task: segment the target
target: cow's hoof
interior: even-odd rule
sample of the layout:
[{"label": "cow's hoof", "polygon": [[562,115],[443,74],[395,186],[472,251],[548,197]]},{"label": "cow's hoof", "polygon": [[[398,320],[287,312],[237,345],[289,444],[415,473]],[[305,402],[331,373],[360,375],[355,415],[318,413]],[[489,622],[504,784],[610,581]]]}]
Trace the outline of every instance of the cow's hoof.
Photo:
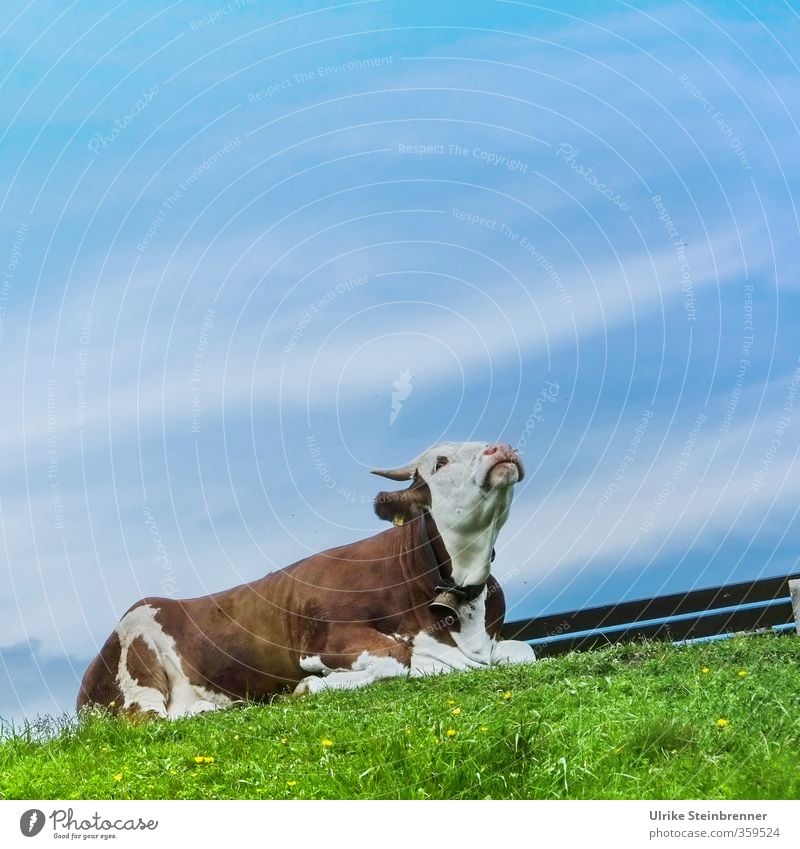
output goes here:
[{"label": "cow's hoof", "polygon": [[169,719],[179,719],[193,716],[204,713],[218,710],[219,706],[210,701],[198,699],[190,704],[180,707],[174,712],[168,712]]},{"label": "cow's hoof", "polygon": [[509,640],[504,641],[499,641],[494,648],[491,661],[492,665],[518,664],[533,663],[536,661],[535,652],[529,644],[521,641]]},{"label": "cow's hoof", "polygon": [[219,710],[219,706],[213,702],[204,700],[196,700],[187,710],[187,715],[196,715],[202,713]]},{"label": "cow's hoof", "polygon": [[321,677],[315,676],[308,676],[300,681],[294,689],[294,695],[303,695],[317,693],[325,689],[325,682]]}]

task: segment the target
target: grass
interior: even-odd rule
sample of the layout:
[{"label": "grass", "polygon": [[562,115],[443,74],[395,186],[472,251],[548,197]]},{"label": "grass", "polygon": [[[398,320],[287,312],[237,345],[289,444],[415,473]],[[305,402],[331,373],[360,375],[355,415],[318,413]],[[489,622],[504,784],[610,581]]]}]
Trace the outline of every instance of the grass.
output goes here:
[{"label": "grass", "polygon": [[282,697],[270,705],[253,705],[178,721],[129,722],[97,714],[80,723],[55,728],[49,739],[41,739],[42,724],[24,729],[0,744],[0,799],[293,798],[538,799],[683,799],[800,798],[800,638],[760,636],[682,647],[665,644],[635,644],[541,661],[532,666],[500,668],[424,679],[387,681],[362,691],[342,691],[301,698]]}]

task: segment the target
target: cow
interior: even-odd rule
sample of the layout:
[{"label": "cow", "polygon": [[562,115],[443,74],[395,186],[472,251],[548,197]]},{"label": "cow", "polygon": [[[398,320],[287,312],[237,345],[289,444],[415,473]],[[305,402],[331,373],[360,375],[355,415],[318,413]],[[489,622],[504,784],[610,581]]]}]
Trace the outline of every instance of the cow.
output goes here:
[{"label": "cow", "polygon": [[515,485],[525,474],[519,455],[510,445],[465,442],[437,444],[403,467],[372,472],[395,481],[411,481],[406,489],[378,492],[373,505],[379,518],[392,522],[392,528],[368,538],[315,554],[258,580],[206,596],[191,599],[143,598],[127,611],[85,673],[77,699],[78,711],[97,705],[111,711],[175,718],[223,708],[244,700],[265,701],[283,690],[301,694],[361,687],[386,678],[430,675],[508,663],[530,663],[536,658],[528,643],[500,639],[506,609],[502,589],[490,572],[498,532],[507,520]]}]

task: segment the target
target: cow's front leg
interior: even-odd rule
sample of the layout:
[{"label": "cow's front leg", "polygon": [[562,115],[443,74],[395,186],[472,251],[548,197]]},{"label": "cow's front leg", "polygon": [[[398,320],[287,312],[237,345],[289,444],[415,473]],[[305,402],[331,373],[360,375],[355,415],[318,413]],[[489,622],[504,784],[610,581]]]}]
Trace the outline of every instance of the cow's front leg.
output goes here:
[{"label": "cow's front leg", "polygon": [[329,689],[356,689],[383,679],[408,675],[410,662],[410,648],[405,640],[388,636],[368,627],[351,626],[339,630],[335,637],[328,637],[324,646],[316,653],[309,652],[301,657],[299,662],[302,669],[312,674],[301,680],[294,690],[295,694],[313,693]]},{"label": "cow's front leg", "polygon": [[536,659],[534,650],[529,644],[523,641],[513,640],[499,640],[493,647],[490,664],[492,665],[534,663]]}]

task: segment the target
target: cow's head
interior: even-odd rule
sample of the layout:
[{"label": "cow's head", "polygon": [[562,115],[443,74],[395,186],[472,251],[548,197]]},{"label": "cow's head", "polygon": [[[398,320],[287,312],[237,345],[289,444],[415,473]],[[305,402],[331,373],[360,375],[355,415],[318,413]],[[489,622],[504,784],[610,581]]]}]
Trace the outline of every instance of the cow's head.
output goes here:
[{"label": "cow's head", "polygon": [[414,518],[427,509],[432,516],[452,562],[454,582],[461,586],[480,585],[488,579],[492,549],[499,530],[506,521],[513,495],[513,486],[523,478],[524,470],[518,454],[510,445],[470,442],[438,444],[424,452],[409,465],[389,470],[373,470],[374,474],[400,481],[411,480],[411,486],[404,490],[379,493],[375,500],[375,509],[378,517],[399,523]]}]

